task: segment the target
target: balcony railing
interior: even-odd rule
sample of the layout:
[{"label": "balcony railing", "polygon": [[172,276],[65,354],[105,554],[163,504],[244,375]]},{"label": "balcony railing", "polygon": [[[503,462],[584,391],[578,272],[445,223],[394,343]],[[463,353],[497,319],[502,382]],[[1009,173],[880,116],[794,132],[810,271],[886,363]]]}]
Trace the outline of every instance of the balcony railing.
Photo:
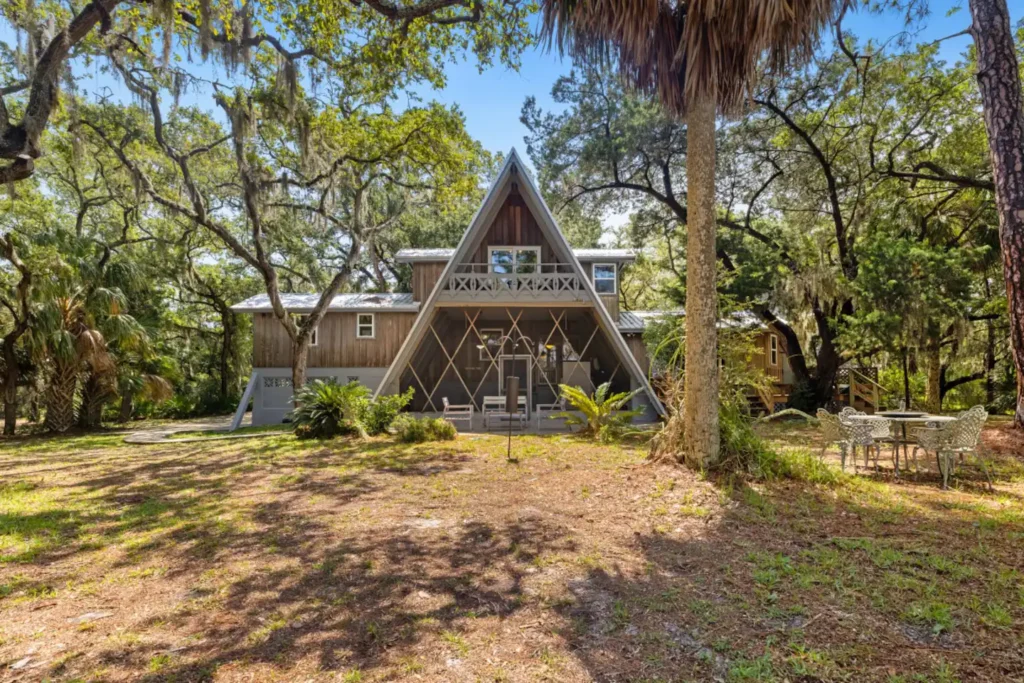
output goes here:
[{"label": "balcony railing", "polygon": [[458,265],[455,272],[449,276],[443,290],[443,298],[452,301],[475,301],[491,299],[498,301],[507,301],[528,299],[558,301],[581,299],[585,287],[571,265],[554,263],[521,264],[516,267],[472,263]]}]

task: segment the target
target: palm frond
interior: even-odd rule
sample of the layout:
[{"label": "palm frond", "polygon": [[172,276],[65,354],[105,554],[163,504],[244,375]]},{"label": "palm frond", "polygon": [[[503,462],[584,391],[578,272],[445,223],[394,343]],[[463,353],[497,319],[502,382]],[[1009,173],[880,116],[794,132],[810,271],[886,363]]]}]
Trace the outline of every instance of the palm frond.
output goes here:
[{"label": "palm frond", "polygon": [[843,2],[831,0],[544,0],[542,12],[542,38],[585,62],[614,61],[627,82],[639,91],[656,95],[666,109],[674,115],[685,116],[692,101],[711,98],[725,114],[737,112],[749,96],[760,65],[780,73],[790,64],[810,57],[825,26],[834,19]]}]

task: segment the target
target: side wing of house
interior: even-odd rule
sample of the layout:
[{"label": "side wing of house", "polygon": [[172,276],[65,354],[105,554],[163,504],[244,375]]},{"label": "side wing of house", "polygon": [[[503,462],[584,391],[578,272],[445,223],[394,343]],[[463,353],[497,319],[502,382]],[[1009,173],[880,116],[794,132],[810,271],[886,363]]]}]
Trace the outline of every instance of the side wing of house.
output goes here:
[{"label": "side wing of house", "polygon": [[[340,383],[357,381],[375,391],[415,322],[418,306],[408,294],[382,295],[342,294],[337,296],[315,332],[307,360],[307,378],[312,379],[331,379]],[[233,306],[233,310],[253,315],[252,401],[254,425],[281,423],[292,408],[292,342],[281,323],[270,310],[265,296],[257,296]],[[308,313],[316,302],[317,295],[287,295],[284,302],[289,312],[297,316]]]}]

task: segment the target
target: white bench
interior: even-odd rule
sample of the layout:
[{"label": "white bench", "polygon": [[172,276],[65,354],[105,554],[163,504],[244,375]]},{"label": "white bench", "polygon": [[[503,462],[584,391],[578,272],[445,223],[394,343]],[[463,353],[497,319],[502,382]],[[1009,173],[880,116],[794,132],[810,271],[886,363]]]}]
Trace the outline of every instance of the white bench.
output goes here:
[{"label": "white bench", "polygon": [[509,422],[521,429],[525,427],[527,422],[526,404],[526,396],[518,396],[519,412],[513,415],[505,410],[505,396],[485,396],[482,403],[484,419],[484,429],[489,430],[492,424],[503,426]]}]

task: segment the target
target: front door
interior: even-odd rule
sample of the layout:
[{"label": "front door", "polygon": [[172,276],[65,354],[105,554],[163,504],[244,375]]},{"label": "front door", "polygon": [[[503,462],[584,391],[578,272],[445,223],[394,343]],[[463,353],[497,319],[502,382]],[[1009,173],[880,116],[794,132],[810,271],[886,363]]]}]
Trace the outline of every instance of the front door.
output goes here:
[{"label": "front door", "polygon": [[527,414],[529,418],[532,408],[532,366],[531,357],[524,355],[502,355],[499,359],[500,374],[499,379],[499,391],[505,396],[505,378],[511,376],[517,376],[519,380],[519,396],[526,396]]}]

